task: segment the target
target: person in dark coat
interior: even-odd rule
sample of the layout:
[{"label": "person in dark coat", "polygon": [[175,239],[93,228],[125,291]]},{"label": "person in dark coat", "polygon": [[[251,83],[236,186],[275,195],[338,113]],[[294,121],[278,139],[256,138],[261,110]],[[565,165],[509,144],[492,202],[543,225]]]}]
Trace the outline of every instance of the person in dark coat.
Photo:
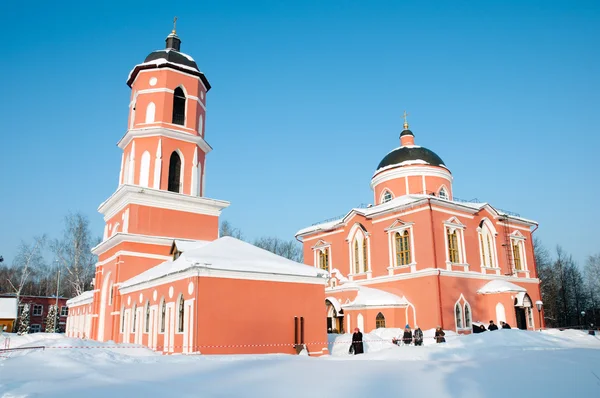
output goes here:
[{"label": "person in dark coat", "polygon": [[511,327],[508,323],[504,322],[501,322],[502,329],[511,329]]},{"label": "person in dark coat", "polygon": [[445,333],[440,326],[437,326],[435,333],[434,339],[436,340],[436,343],[445,343]]},{"label": "person in dark coat", "polygon": [[488,330],[491,331],[498,330],[498,326],[495,324],[493,320],[490,320],[490,325],[489,323]]},{"label": "person in dark coat", "polygon": [[423,334],[421,329],[417,326],[414,332],[414,342],[415,346],[421,346],[423,343]]},{"label": "person in dark coat", "polygon": [[484,325],[479,325],[473,324],[472,329],[473,327],[473,333],[481,333],[486,331],[486,329]]},{"label": "person in dark coat", "polygon": [[402,340],[405,345],[410,345],[413,339],[412,331],[411,330],[408,324],[405,327],[405,329],[403,335]]},{"label": "person in dark coat", "polygon": [[355,355],[364,353],[363,343],[362,338],[362,334],[358,328],[355,328],[354,331],[352,338],[352,346],[354,354]]}]

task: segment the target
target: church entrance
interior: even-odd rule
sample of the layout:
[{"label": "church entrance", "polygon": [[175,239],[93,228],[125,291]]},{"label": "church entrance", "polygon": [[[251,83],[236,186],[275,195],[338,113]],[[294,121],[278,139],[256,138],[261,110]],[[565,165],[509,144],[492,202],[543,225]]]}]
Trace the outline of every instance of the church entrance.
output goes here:
[{"label": "church entrance", "polygon": [[342,309],[337,310],[332,302],[328,299],[326,300],[327,312],[327,333],[344,333],[343,326],[343,319],[344,317]]},{"label": "church entrance", "polygon": [[515,312],[517,327],[522,330],[526,330],[530,328],[534,329],[533,319],[532,314],[532,302],[528,294],[524,292],[519,292],[515,298]]}]

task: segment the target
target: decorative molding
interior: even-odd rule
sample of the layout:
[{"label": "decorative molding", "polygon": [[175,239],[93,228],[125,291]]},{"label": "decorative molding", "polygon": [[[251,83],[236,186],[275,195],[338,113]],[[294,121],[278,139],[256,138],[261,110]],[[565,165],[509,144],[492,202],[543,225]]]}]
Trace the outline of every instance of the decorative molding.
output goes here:
[{"label": "decorative molding", "polygon": [[[192,143],[197,145],[207,154],[213,149],[204,139],[202,136],[183,132],[179,130],[156,126],[155,127],[139,128],[129,129],[117,144],[119,148],[124,149],[134,138],[161,137],[167,137],[176,140]],[[191,129],[190,130],[195,132],[195,130]]]},{"label": "decorative molding", "polygon": [[376,174],[372,177],[370,185],[372,189],[379,184],[383,182],[404,177],[415,176],[427,176],[444,178],[445,179],[452,183],[453,178],[451,174],[448,170],[434,166],[428,166],[421,165],[417,166],[403,166],[384,170]]},{"label": "decorative molding", "polygon": [[[105,265],[115,260],[119,256],[141,257],[144,258],[156,259],[166,261],[172,259],[172,256],[169,256],[154,254],[138,252],[132,251],[120,250],[108,258],[102,261],[96,262],[96,267]],[[172,245],[172,239],[171,242]]]},{"label": "decorative molding", "polygon": [[104,220],[108,221],[126,206],[131,204],[199,214],[215,216],[219,216],[222,210],[229,206],[230,202],[219,200],[192,196],[185,194],[126,184],[123,184],[104,202],[99,206],[98,211],[104,215]]},{"label": "decorative molding", "polygon": [[111,237],[91,249],[92,253],[97,255],[103,253],[121,243],[125,242],[140,243],[145,244],[167,246],[171,247],[174,240],[179,238],[167,237],[159,237],[135,234],[117,233]]}]

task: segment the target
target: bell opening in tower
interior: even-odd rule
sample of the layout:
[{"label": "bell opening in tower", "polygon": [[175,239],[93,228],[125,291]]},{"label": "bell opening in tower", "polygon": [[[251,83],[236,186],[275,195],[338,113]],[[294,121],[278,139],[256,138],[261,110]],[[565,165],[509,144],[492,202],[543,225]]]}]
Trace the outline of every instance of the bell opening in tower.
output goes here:
[{"label": "bell opening in tower", "polygon": [[173,107],[172,123],[183,126],[185,123],[185,116],[186,98],[184,93],[181,87],[177,87],[174,92]]},{"label": "bell opening in tower", "polygon": [[170,156],[169,167],[168,187],[168,191],[180,193],[181,183],[180,178],[181,180],[181,159],[178,153],[174,151]]}]

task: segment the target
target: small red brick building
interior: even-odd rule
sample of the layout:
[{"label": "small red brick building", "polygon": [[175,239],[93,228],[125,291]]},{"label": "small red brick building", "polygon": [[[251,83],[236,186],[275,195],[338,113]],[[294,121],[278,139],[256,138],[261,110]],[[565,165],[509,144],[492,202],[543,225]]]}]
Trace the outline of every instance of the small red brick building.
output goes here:
[{"label": "small red brick building", "polygon": [[[29,333],[44,332],[46,327],[46,320],[51,305],[56,305],[56,296],[20,296],[20,302],[17,317],[17,321],[20,316],[24,305],[29,303],[30,309],[30,328]],[[66,322],[68,313],[68,309],[66,303],[68,298],[59,297],[58,302],[59,320],[60,332],[64,332],[66,327]],[[14,298],[15,294],[0,294],[0,298]],[[18,321],[14,327],[14,331],[18,331]]]}]

